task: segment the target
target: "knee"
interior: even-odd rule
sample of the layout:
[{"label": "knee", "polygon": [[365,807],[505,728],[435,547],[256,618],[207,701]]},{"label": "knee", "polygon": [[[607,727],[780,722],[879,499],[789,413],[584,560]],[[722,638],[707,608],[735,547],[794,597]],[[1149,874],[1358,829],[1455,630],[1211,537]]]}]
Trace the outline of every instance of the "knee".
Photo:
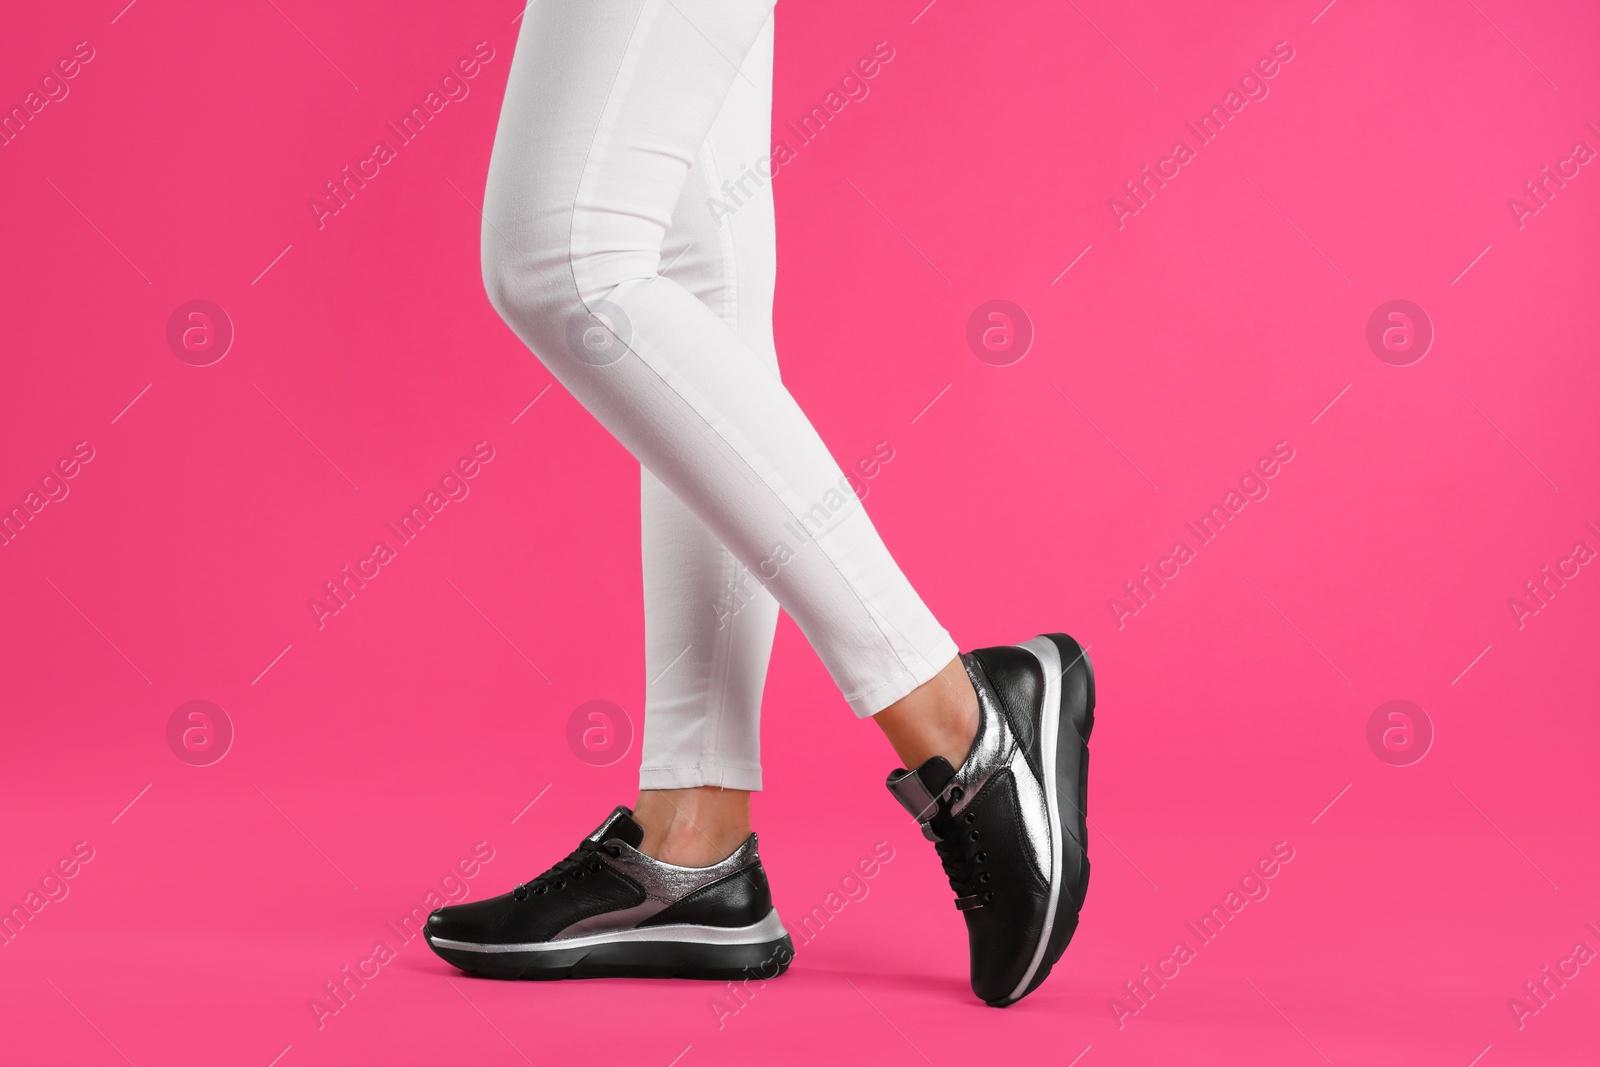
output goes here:
[{"label": "knee", "polygon": [[565,240],[545,239],[498,224],[487,216],[482,248],[482,272],[486,293],[497,312],[552,371],[560,373],[560,364],[609,366],[628,352],[633,335],[630,317],[609,298],[626,282],[649,281],[654,274],[655,258],[641,249],[612,249],[599,253],[580,254]]},{"label": "knee", "polygon": [[[560,375],[564,367],[606,367],[623,358],[631,349],[635,329],[627,312],[611,298],[627,283],[653,281],[659,256],[644,248],[613,248],[600,252],[580,253],[569,241],[555,238],[544,240],[493,222],[493,215],[486,217],[482,247],[482,274],[489,301],[499,314],[552,371]],[[550,230],[571,232],[564,226],[551,226]]]},{"label": "knee", "polygon": [[481,264],[483,282],[489,301],[501,318],[542,356],[553,350],[550,345],[561,331],[562,323],[580,303],[570,270],[564,270],[566,248],[556,248],[524,232],[497,224],[492,217],[486,217],[482,235]]}]

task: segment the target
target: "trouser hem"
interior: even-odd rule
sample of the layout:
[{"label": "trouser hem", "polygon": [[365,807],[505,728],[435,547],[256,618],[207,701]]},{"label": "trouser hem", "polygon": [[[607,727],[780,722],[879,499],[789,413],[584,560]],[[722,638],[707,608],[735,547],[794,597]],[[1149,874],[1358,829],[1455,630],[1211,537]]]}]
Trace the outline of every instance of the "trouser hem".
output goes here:
[{"label": "trouser hem", "polygon": [[640,767],[640,789],[647,790],[683,789],[708,786],[759,792],[762,788],[762,773],[759,767],[704,763],[688,766]]},{"label": "trouser hem", "polygon": [[917,670],[905,669],[892,680],[864,693],[845,697],[858,718],[867,718],[876,714],[933,678],[953,659],[959,654],[959,649],[948,633],[944,633],[941,640],[932,651],[926,654],[921,668]]}]

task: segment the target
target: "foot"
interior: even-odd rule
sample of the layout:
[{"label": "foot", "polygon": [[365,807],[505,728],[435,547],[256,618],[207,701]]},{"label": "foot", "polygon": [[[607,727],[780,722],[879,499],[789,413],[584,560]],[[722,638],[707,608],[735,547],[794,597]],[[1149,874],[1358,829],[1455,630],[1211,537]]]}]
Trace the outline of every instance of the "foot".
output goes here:
[{"label": "foot", "polygon": [[1020,645],[975,650],[961,656],[980,702],[980,723],[971,751],[957,771],[944,756],[933,756],[914,770],[896,769],[887,780],[890,791],[922,825],[924,835],[934,842],[968,927],[972,988],[989,1006],[1006,1007],[1027,995],[1046,978],[1076,929],[1089,878],[1086,848],[1086,776],[1095,697],[1091,664],[1077,642],[1064,634],[1049,634]]},{"label": "foot", "polygon": [[600,977],[676,977],[726,980],[771,979],[787,969],[794,949],[773,905],[753,833],[726,859],[707,867],[683,867],[656,860],[637,850],[644,833],[627,807],[619,806],[576,850],[540,876],[498,897],[438,909],[429,916],[424,935],[438,956],[469,974],[502,979],[546,979]]}]

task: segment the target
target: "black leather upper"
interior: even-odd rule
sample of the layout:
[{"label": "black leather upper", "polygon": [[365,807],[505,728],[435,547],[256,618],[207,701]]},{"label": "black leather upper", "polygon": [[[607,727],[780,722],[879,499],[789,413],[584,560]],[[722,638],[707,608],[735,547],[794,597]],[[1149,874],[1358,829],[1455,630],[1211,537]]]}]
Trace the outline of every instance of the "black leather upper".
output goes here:
[{"label": "black leather upper", "polygon": [[770,886],[758,859],[755,864],[698,890],[669,906],[640,925],[646,927],[684,923],[720,927],[736,927],[753,925],[765,917],[772,909]]},{"label": "black leather upper", "polygon": [[573,877],[542,892],[506,893],[488,899],[441,908],[430,914],[425,932],[431,937],[476,943],[497,944],[525,943],[547,940],[575,922],[607,912],[642,904],[647,895],[639,885],[604,864],[599,871],[585,870],[581,879]]}]

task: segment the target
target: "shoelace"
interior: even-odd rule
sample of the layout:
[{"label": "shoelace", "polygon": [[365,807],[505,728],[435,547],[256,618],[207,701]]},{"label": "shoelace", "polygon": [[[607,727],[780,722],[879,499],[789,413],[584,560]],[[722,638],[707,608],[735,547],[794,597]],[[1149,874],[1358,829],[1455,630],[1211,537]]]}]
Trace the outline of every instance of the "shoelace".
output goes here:
[{"label": "shoelace", "polygon": [[955,908],[964,911],[977,909],[993,901],[993,893],[986,889],[991,876],[983,867],[989,857],[981,847],[981,833],[970,825],[976,821],[976,814],[970,810],[957,817],[952,811],[952,806],[962,798],[963,790],[958,785],[938,801],[938,810],[926,825],[952,889],[956,893]]},{"label": "shoelace", "polygon": [[598,843],[585,839],[570,855],[556,863],[553,867],[529,882],[517,885],[512,892],[513,899],[520,901],[526,899],[530,893],[543,896],[548,890],[565,888],[569,877],[575,880],[582,880],[586,872],[599,873],[603,865],[599,855],[606,855],[616,859],[623,853],[619,846],[606,843]]}]

